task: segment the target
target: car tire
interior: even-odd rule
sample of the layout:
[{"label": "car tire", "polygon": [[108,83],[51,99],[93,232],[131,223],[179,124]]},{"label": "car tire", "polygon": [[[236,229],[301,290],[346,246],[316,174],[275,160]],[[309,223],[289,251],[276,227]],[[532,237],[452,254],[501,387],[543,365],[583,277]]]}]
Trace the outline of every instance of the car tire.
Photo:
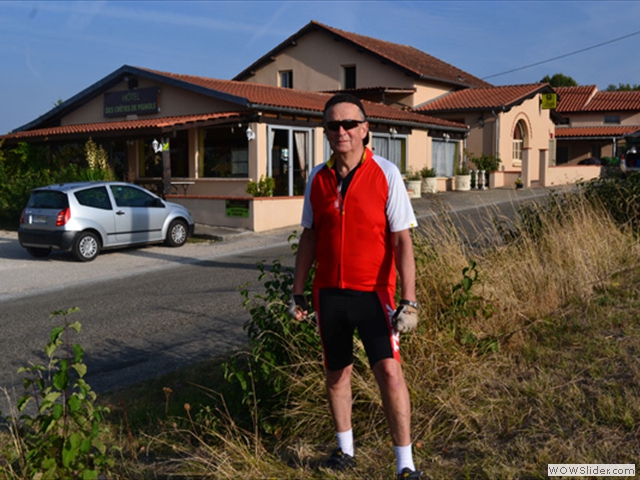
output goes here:
[{"label": "car tire", "polygon": [[51,252],[51,248],[26,247],[27,252],[33,257],[36,258],[45,258],[49,256]]},{"label": "car tire", "polygon": [[74,257],[81,262],[88,262],[94,260],[100,251],[100,242],[96,234],[89,232],[82,232],[77,237],[72,250]]},{"label": "car tire", "polygon": [[183,246],[186,242],[188,238],[188,233],[189,233],[187,225],[183,220],[179,220],[175,219],[177,220],[173,220],[169,226],[165,243],[171,247],[178,247]]}]

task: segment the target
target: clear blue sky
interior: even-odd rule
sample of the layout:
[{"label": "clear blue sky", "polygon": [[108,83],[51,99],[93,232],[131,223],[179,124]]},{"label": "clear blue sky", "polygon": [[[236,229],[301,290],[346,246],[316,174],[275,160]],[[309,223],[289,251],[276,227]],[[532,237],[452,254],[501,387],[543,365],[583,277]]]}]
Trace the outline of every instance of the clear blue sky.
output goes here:
[{"label": "clear blue sky", "polygon": [[[59,99],[66,100],[126,64],[171,72],[229,79],[312,20],[345,30],[415,47],[496,85],[534,83],[546,75],[560,72],[573,77],[580,85],[595,84],[602,90],[612,83],[640,84],[640,22],[640,2],[634,1],[359,1],[114,1],[5,1],[0,2],[0,133],[6,133],[31,121],[50,110]],[[501,76],[487,77],[602,44],[625,36],[629,37],[579,53]]]}]

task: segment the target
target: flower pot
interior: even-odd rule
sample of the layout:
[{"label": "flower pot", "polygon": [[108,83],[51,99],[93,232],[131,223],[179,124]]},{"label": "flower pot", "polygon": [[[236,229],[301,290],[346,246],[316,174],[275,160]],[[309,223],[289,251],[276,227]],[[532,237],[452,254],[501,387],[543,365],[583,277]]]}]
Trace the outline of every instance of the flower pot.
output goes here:
[{"label": "flower pot", "polygon": [[406,180],[405,182],[407,191],[409,195],[409,198],[420,198],[421,196],[421,187],[422,181],[420,180]]},{"label": "flower pot", "polygon": [[455,190],[458,191],[469,191],[471,188],[471,176],[472,175],[469,174],[465,175],[455,175]]},{"label": "flower pot", "polygon": [[422,193],[437,193],[437,178],[435,177],[427,177],[422,179]]}]

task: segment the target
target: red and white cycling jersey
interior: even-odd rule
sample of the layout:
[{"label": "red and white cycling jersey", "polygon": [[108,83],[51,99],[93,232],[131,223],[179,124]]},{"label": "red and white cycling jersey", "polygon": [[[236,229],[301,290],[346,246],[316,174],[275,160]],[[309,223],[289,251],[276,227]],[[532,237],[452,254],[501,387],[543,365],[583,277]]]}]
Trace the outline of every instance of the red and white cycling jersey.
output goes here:
[{"label": "red and white cycling jersey", "polygon": [[344,199],[338,188],[338,181],[334,168],[334,158],[314,168],[306,188],[302,220],[302,226],[314,230],[317,238],[316,251],[316,270],[313,290],[324,288],[338,288],[365,291],[395,291],[396,275],[391,233],[418,226],[400,171],[393,163],[381,157],[375,156],[367,147],[360,165],[355,172]]}]

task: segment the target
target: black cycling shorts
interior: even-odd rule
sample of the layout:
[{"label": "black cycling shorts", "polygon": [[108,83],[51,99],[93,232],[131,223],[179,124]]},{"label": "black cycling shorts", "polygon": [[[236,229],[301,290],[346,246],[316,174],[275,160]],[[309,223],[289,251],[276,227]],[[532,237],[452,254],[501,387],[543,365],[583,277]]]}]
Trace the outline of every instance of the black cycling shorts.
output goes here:
[{"label": "black cycling shorts", "polygon": [[333,371],[343,369],[353,363],[353,343],[354,335],[356,328],[362,341],[371,367],[380,360],[388,358],[395,358],[400,361],[398,341],[398,334],[391,328],[391,318],[395,309],[392,298],[385,292],[364,292],[340,289],[321,289],[318,294],[318,303],[317,314],[318,326],[323,346],[325,369]]}]

